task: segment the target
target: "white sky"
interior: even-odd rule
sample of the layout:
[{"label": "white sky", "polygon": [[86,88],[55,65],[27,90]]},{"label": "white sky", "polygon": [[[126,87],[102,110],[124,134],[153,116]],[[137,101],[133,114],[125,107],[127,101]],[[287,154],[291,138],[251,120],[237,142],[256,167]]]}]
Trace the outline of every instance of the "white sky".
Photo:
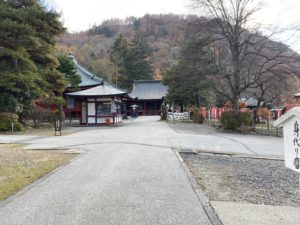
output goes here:
[{"label": "white sky", "polygon": [[187,6],[190,0],[120,0],[59,0],[48,0],[48,2],[52,3],[57,10],[62,12],[64,22],[69,31],[73,32],[78,31],[86,30],[95,24],[101,24],[102,21],[106,19],[115,18],[123,19],[129,16],[134,16],[139,17],[143,16],[147,13],[152,14],[158,14],[160,13],[165,14],[169,13],[182,14],[187,14]]},{"label": "white sky", "polygon": [[[198,12],[191,9],[189,0],[47,0],[52,6],[62,13],[64,23],[70,32],[76,32],[86,30],[96,24],[100,24],[104,19],[117,18],[123,19],[129,16],[141,17],[147,13],[152,14],[164,14],[168,13],[181,14],[195,14]],[[300,23],[300,0],[265,0],[266,2],[264,9],[256,16],[259,23],[277,26],[281,26],[291,24],[296,22]],[[293,47],[296,51],[300,52],[300,40],[298,44],[294,43],[296,39],[300,39],[300,31],[295,33],[291,33],[295,38],[288,40],[290,34],[279,35],[277,39]]]}]

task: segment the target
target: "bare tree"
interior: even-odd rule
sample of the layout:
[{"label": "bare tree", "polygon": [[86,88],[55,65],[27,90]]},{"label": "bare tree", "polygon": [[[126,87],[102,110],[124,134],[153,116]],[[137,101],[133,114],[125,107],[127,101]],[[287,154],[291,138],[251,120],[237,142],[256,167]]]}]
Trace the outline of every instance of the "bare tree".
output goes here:
[{"label": "bare tree", "polygon": [[208,77],[217,95],[221,95],[232,101],[234,109],[238,109],[240,96],[251,89],[254,90],[260,90],[259,100],[261,100],[267,91],[278,85],[288,74],[286,65],[295,63],[297,54],[291,51],[284,45],[268,40],[273,33],[269,36],[265,36],[260,33],[260,27],[252,23],[253,16],[262,8],[262,1],[256,0],[191,0],[196,8],[207,11],[208,20],[203,20],[202,27],[206,26],[213,37],[212,43],[214,50],[217,45],[219,60],[215,60],[222,69],[219,72]]},{"label": "bare tree", "polygon": [[297,65],[299,62],[299,55],[296,53],[290,50],[285,46],[281,44],[268,40],[264,40],[265,43],[254,47],[256,47],[253,52],[250,51],[248,55],[248,59],[250,58],[248,66],[250,71],[249,76],[251,80],[249,88],[245,92],[250,93],[257,98],[258,102],[257,106],[259,107],[263,101],[266,102],[271,102],[281,95],[287,93],[295,91],[294,88],[294,80],[298,80],[297,75],[300,71]]}]

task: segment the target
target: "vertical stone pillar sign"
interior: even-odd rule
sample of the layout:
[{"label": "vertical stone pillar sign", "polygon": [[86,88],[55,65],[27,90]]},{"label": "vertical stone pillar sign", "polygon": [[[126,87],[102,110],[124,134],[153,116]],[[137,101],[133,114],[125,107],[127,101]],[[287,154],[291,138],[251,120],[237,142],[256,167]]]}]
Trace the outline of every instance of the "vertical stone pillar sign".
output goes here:
[{"label": "vertical stone pillar sign", "polygon": [[294,107],[285,114],[275,121],[274,125],[277,127],[283,127],[284,146],[285,166],[290,169],[299,173],[300,173],[300,159],[299,161],[300,155],[300,107]]}]

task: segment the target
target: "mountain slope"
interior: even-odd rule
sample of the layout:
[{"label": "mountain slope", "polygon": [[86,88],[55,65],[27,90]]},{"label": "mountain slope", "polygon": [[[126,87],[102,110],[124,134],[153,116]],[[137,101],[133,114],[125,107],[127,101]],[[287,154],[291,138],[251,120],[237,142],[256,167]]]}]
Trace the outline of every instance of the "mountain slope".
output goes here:
[{"label": "mountain slope", "polygon": [[[206,19],[195,16],[184,16],[171,14],[163,15],[150,15],[148,14],[140,18],[128,17],[126,20],[112,19],[104,21],[101,25],[93,27],[87,31],[73,34],[68,33],[58,38],[57,43],[57,52],[66,54],[71,51],[79,62],[94,73],[99,75],[108,80],[113,73],[117,73],[117,69],[109,60],[109,52],[116,38],[121,34],[129,42],[132,40],[137,30],[141,31],[144,35],[151,49],[152,55],[150,59],[154,72],[154,79],[162,79],[162,75],[165,69],[178,60],[180,55],[180,47],[185,33],[192,33],[190,24]],[[284,92],[291,93],[299,92],[298,88],[300,85],[299,79],[300,67],[290,79],[291,88]],[[277,43],[270,40],[270,43],[280,46],[283,43]]]}]

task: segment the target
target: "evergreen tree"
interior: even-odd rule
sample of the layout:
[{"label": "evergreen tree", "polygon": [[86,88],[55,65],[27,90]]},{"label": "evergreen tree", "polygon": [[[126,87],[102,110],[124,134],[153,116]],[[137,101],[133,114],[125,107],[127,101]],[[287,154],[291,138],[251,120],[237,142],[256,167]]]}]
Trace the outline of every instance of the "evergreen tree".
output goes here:
[{"label": "evergreen tree", "polygon": [[119,69],[119,75],[120,77],[119,82],[119,86],[125,89],[130,90],[132,86],[134,80],[149,80],[153,79],[152,76],[153,71],[149,59],[151,53],[150,48],[147,43],[145,39],[141,33],[136,33],[135,37],[129,45],[121,34],[118,38],[117,38],[111,50],[110,59]]},{"label": "evergreen tree", "polygon": [[115,41],[111,49],[110,54],[110,60],[118,69],[118,75],[115,82],[116,82],[117,85],[123,88],[125,88],[124,82],[128,79],[125,66],[125,60],[128,54],[128,44],[126,40],[124,39],[122,33]]},{"label": "evergreen tree", "polygon": [[2,93],[0,97],[0,112],[10,112],[14,113],[14,112],[18,111],[18,104],[16,100],[13,95],[6,93]]},{"label": "evergreen tree", "polygon": [[207,96],[208,84],[206,80],[206,75],[213,71],[212,57],[211,53],[207,47],[210,41],[208,38],[204,38],[186,37],[182,47],[180,60],[175,64],[170,67],[166,72],[164,78],[164,83],[169,87],[167,96],[167,100],[171,103],[174,103],[180,105],[205,105],[207,100]]},{"label": "evergreen tree", "polygon": [[80,76],[77,74],[77,70],[75,65],[72,59],[68,57],[64,56],[60,56],[58,57],[59,65],[57,68],[57,70],[64,74],[68,82],[71,86],[72,87],[77,87],[81,80]]},{"label": "evergreen tree", "polygon": [[134,40],[132,42],[132,46],[129,50],[128,55],[125,62],[126,62],[126,66],[129,78],[130,81],[137,80],[151,80],[152,78],[153,71],[152,70],[151,64],[149,60],[151,53],[150,48],[142,34],[138,32],[135,36]]},{"label": "evergreen tree", "polygon": [[30,104],[32,100],[44,95],[51,94],[54,92],[63,92],[65,81],[63,74],[57,72],[55,69],[58,65],[58,61],[52,54],[55,42],[55,36],[64,32],[64,28],[59,20],[59,16],[56,12],[48,11],[35,0],[8,0],[6,1],[0,1],[0,75],[1,79],[0,88],[0,97],[5,93],[14,98],[20,107],[16,107],[20,112],[24,109],[23,106]]}]

